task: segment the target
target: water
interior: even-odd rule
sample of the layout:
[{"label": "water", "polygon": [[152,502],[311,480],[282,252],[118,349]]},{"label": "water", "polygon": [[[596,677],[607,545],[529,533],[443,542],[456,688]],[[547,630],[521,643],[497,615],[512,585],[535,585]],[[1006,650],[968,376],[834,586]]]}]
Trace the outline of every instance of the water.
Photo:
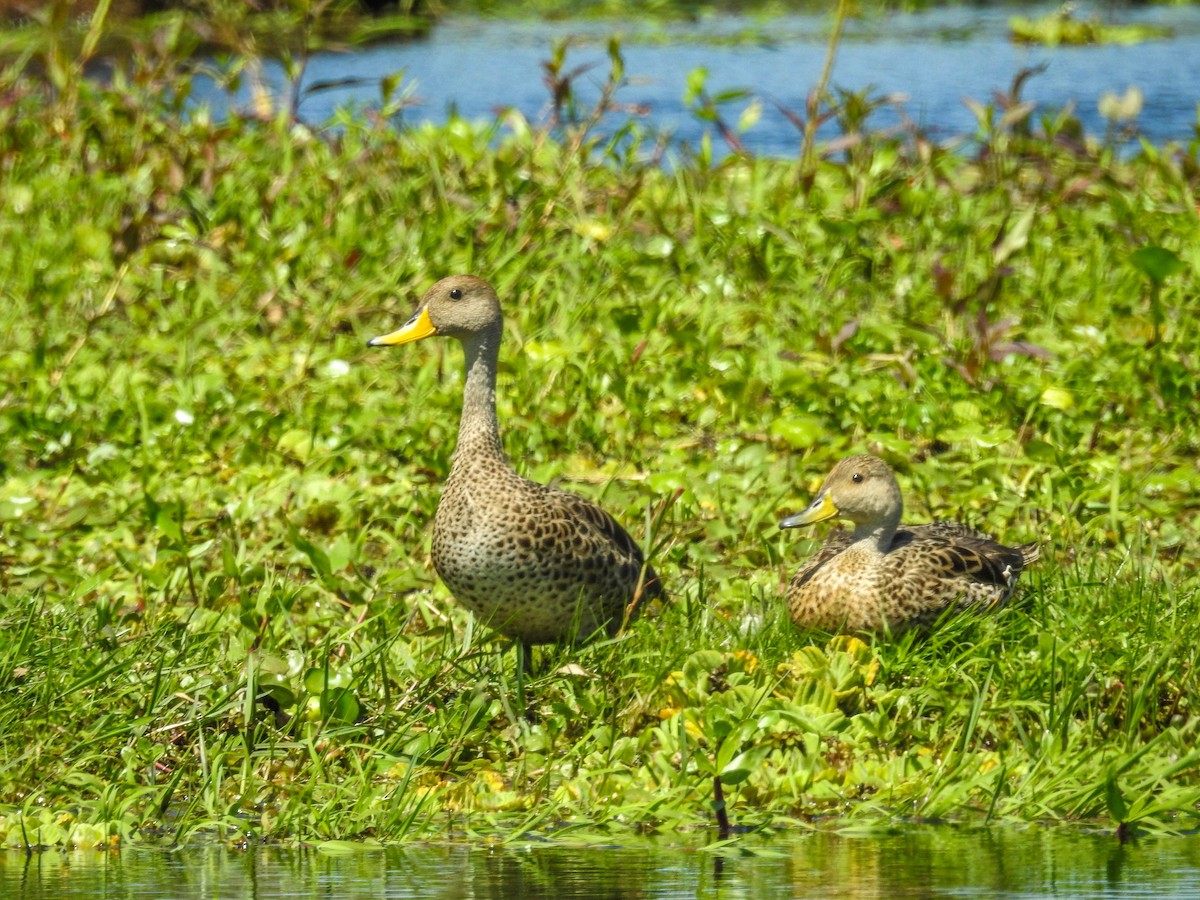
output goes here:
[{"label": "water", "polygon": [[[762,120],[744,137],[747,148],[761,155],[794,156],[801,136],[771,100],[799,113],[823,66],[828,18],[789,16],[767,22],[721,16],[694,24],[647,26],[628,22],[548,23],[451,19],[436,26],[426,38],[341,53],[316,53],[303,75],[302,88],[351,78],[357,84],[302,94],[300,117],[312,123],[325,123],[339,106],[379,106],[379,80],[400,69],[421,103],[403,114],[405,122],[444,121],[452,108],[468,119],[491,119],[500,108],[516,108],[533,121],[546,114],[548,97],[541,68],[555,40],[570,36],[575,40],[565,68],[597,63],[577,84],[582,100],[593,101],[607,70],[605,40],[620,34],[628,83],[617,100],[647,109],[646,121],[695,146],[706,127],[683,104],[688,73],[704,67],[710,94],[742,87],[765,99]],[[989,102],[995,91],[1007,89],[1019,69],[1045,64],[1047,71],[1028,82],[1025,97],[1048,109],[1072,104],[1090,134],[1104,135],[1106,124],[1096,107],[1103,92],[1123,93],[1132,84],[1143,89],[1146,104],[1138,122],[1145,136],[1157,143],[1195,139],[1200,90],[1200,6],[1097,9],[1082,6],[1076,17],[1166,25],[1175,30],[1174,38],[1129,46],[1043,48],[1014,46],[1007,37],[1011,8],[955,7],[908,14],[889,14],[850,23],[832,75],[835,87],[906,95],[905,114],[941,141],[974,132],[975,121],[963,98]],[[198,97],[220,110],[225,101],[210,83]],[[267,66],[267,81],[278,91],[283,82],[279,67]],[[886,111],[871,122],[886,128],[900,119]],[[763,40],[730,43],[731,37],[750,31]],[[726,115],[734,123],[745,103],[732,104]],[[1035,17],[1054,7],[1015,10]]]},{"label": "water", "polygon": [[806,832],[766,839],[751,838],[719,853],[671,845],[667,839],[585,847],[529,842],[500,847],[454,845],[393,847],[383,850],[333,854],[310,850],[261,849],[244,853],[211,847],[175,851],[127,849],[119,853],[51,852],[26,857],[17,851],[0,851],[0,898],[44,898],[321,898],[327,900],[358,898],[626,898],[966,898],[1087,898],[1093,900],[1136,898],[1200,898],[1200,837],[1144,838],[1122,846],[1111,835],[1042,828],[974,830],[916,827],[892,834],[855,837]]}]

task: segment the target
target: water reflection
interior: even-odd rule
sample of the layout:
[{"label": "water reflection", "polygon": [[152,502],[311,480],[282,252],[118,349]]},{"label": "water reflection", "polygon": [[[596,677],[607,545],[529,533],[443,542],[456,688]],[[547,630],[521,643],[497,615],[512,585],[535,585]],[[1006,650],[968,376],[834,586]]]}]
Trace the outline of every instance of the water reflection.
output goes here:
[{"label": "water reflection", "polygon": [[803,832],[769,838],[747,838],[719,855],[665,839],[583,847],[534,842],[505,847],[465,846],[407,846],[344,854],[275,848],[241,853],[214,846],[180,850],[128,849],[120,853],[50,852],[28,856],[0,850],[0,898],[37,898],[322,898],[328,900],[359,898],[504,898],[744,898],[1099,898],[1200,897],[1200,837],[1141,839],[1122,846],[1111,835],[1036,828],[968,830],[923,827],[865,837]]},{"label": "water reflection", "polygon": [[[706,127],[683,104],[688,73],[706,68],[710,93],[743,87],[766,99],[761,121],[743,137],[747,147],[760,155],[795,156],[801,135],[772,102],[800,112],[821,71],[828,18],[792,16],[761,23],[727,16],[657,27],[654,40],[645,39],[648,26],[631,22],[523,22],[447,20],[424,39],[362,48],[350,53],[318,53],[310,60],[302,82],[306,87],[341,83],[341,87],[304,93],[298,112],[306,122],[325,123],[339,106],[378,106],[380,79],[402,69],[421,103],[404,114],[405,121],[444,121],[451,108],[466,118],[490,120],[500,108],[516,108],[534,121],[545,112],[548,99],[542,68],[554,41],[573,35],[578,41],[566,67],[595,62],[597,66],[575,82],[583,107],[595,101],[607,67],[603,42],[611,35],[626,35],[623,51],[629,82],[617,99],[649,110],[647,122],[695,146]],[[1146,98],[1139,126],[1153,142],[1186,141],[1195,137],[1197,88],[1200,83],[1200,6],[1150,6],[1120,9],[1119,21],[1159,24],[1174,29],[1175,38],[1138,45],[1048,48],[1016,46],[1008,38],[1009,7],[948,7],[855,20],[839,52],[832,83],[847,90],[907,95],[906,114],[938,139],[974,134],[976,123],[963,98],[989,103],[995,91],[1006,90],[1019,70],[1045,64],[1045,72],[1028,82],[1025,97],[1048,109],[1072,105],[1090,134],[1104,135],[1106,124],[1097,109],[1101,94],[1139,85]],[[196,98],[222,112],[226,100],[209,83],[198,82]],[[878,129],[900,122],[897,113],[885,108],[871,124]],[[280,94],[283,77],[278,66],[267,66],[267,81]],[[744,100],[724,111],[735,124]],[[764,36],[762,41],[736,39],[748,29]],[[248,104],[248,86],[244,85],[238,103]]]}]

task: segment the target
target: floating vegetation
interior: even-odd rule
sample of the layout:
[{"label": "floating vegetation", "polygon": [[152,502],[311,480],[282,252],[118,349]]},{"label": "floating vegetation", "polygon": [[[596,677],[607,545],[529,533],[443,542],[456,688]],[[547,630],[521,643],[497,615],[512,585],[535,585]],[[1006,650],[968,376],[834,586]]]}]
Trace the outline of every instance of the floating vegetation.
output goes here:
[{"label": "floating vegetation", "polygon": [[1063,45],[1068,46],[1110,44],[1131,45],[1170,37],[1173,33],[1170,28],[1146,23],[1128,24],[1107,23],[1095,17],[1086,20],[1074,18],[1074,4],[1068,4],[1059,10],[1037,19],[1020,16],[1011,16],[1009,23],[1012,39],[1015,43],[1036,44],[1052,47]]}]

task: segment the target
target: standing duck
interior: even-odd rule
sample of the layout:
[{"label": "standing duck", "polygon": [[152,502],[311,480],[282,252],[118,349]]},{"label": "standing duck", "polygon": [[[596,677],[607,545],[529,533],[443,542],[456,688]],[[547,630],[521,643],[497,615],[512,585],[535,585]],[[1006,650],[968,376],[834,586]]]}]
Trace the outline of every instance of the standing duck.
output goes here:
[{"label": "standing duck", "polygon": [[599,506],[574,494],[528,480],[515,472],[501,446],[495,399],[498,354],[502,333],[502,311],[493,286],[478,277],[460,275],[440,280],[427,291],[414,315],[397,331],[369,340],[369,346],[399,345],[437,335],[454,337],[465,351],[466,374],[457,447],[434,518],[432,556],[436,570],[455,598],[491,627],[518,642],[526,660],[529,645],[583,640],[602,630],[613,636],[641,605],[664,593],[654,569],[644,562],[643,552],[626,531]]},{"label": "standing duck", "polygon": [[808,509],[779,523],[781,528],[801,527],[838,516],[854,522],[854,532],[833,531],[820,550],[793,575],[786,592],[790,616],[797,626],[835,632],[896,632],[932,623],[949,608],[986,609],[1002,605],[1013,592],[1021,570],[1039,558],[1036,542],[1010,548],[959,523],[945,522],[901,527],[902,497],[892,470],[882,459],[867,454],[844,458],[829,473]]}]

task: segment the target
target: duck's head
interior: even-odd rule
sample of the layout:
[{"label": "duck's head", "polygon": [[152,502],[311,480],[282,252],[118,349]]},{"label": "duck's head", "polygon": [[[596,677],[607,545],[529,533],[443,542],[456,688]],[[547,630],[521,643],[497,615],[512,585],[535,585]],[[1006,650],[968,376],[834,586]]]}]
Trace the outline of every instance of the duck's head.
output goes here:
[{"label": "duck's head", "polygon": [[811,504],[802,512],[780,522],[780,528],[802,527],[835,517],[848,519],[858,525],[876,525],[892,520],[898,523],[902,510],[902,498],[898,484],[889,466],[880,458],[870,455],[857,455],[841,460],[828,474]]},{"label": "duck's head", "polygon": [[441,279],[427,291],[414,314],[400,329],[368,340],[368,346],[393,346],[419,340],[435,335],[446,335],[463,339],[500,327],[502,319],[499,301],[492,285],[480,278],[468,275],[457,275]]}]

